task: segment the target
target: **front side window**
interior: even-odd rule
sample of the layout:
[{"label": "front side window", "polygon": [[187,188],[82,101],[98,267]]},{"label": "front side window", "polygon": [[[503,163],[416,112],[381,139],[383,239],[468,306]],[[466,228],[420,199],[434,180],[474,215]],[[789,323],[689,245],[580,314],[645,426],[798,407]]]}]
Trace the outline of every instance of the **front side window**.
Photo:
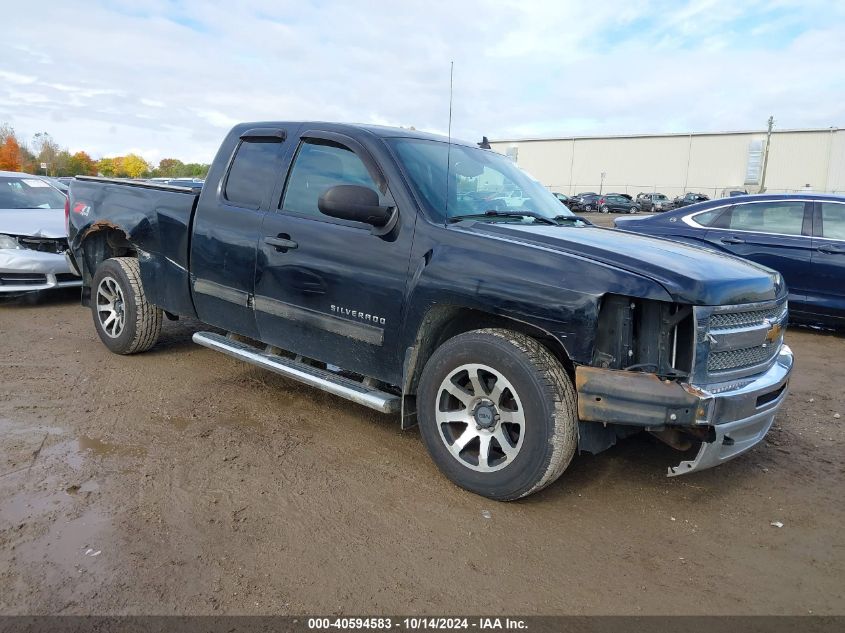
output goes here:
[{"label": "front side window", "polygon": [[750,231],[791,235],[801,235],[804,217],[805,202],[796,201],[772,201],[750,204],[741,204],[734,206],[729,214],[719,220],[720,226],[734,230]]},{"label": "front side window", "polygon": [[243,141],[238,148],[226,179],[224,194],[225,199],[235,205],[246,208],[258,209],[264,199],[272,189],[277,179],[281,161],[283,144],[278,142],[265,142]]},{"label": "front side window", "polygon": [[303,141],[297,154],[280,207],[283,212],[311,216],[323,216],[318,207],[318,199],[330,188],[337,185],[357,185],[367,187],[377,192],[378,188],[361,159],[353,152],[347,148],[332,142],[317,140]]},{"label": "front side window", "polygon": [[830,239],[845,240],[845,204],[841,203],[835,203],[821,202],[822,228],[821,233],[823,237]]},{"label": "front side window", "polygon": [[51,185],[37,177],[25,177],[0,177],[0,209],[64,209],[66,197]]},{"label": "front side window", "polygon": [[435,221],[494,211],[516,213],[520,211],[529,212],[550,219],[572,213],[558,202],[555,196],[505,156],[488,150],[421,139],[397,138],[388,141],[404,167],[418,196]]}]

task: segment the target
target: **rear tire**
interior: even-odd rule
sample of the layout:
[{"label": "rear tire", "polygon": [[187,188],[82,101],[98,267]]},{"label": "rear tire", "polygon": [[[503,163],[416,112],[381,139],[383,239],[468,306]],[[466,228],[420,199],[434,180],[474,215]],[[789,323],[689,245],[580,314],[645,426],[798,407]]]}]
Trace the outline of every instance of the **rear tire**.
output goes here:
[{"label": "rear tire", "polygon": [[427,362],[421,377],[417,397],[421,435],[433,461],[452,482],[472,492],[495,500],[506,501],[518,499],[540,490],[555,481],[569,465],[577,447],[576,395],[570,380],[560,363],[537,341],[525,335],[502,329],[485,329],[458,335],[440,346]]},{"label": "rear tire", "polygon": [[92,282],[91,307],[95,328],[102,342],[113,352],[119,354],[133,354],[147,351],[155,344],[160,334],[162,319],[162,311],[147,300],[141,281],[139,262],[135,257],[119,257],[105,260],[97,269]]},{"label": "rear tire", "polygon": [[609,212],[610,210],[608,206],[605,205],[600,208],[600,212],[604,214],[610,213]]}]

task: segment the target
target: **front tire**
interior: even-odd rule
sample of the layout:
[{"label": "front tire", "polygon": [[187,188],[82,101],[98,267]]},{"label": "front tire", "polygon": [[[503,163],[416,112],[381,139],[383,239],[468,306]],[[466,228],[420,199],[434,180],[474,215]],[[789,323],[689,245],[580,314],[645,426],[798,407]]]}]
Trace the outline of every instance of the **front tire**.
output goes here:
[{"label": "front tire", "polygon": [[141,281],[139,263],[137,259],[129,257],[120,257],[104,260],[97,269],[92,282],[91,310],[96,330],[103,344],[115,353],[124,355],[144,352],[153,346],[159,337],[162,321],[162,311],[147,300]]},{"label": "front tire", "polygon": [[485,329],[458,335],[439,347],[426,364],[421,377],[417,397],[421,434],[432,460],[452,482],[472,492],[495,500],[506,501],[518,499],[540,490],[555,481],[569,465],[577,447],[576,395],[570,380],[560,363],[537,341],[525,335],[502,329]]},{"label": "front tire", "polygon": [[600,212],[604,214],[610,213],[609,212],[610,210],[608,206],[605,205],[600,208]]}]

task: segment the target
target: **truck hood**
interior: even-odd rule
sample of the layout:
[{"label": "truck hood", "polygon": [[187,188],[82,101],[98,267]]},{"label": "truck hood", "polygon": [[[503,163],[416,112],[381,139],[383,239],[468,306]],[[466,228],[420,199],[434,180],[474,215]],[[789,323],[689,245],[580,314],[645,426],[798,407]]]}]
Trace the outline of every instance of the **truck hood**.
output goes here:
[{"label": "truck hood", "polygon": [[0,234],[30,237],[57,238],[63,238],[67,236],[63,209],[42,209],[0,209]]},{"label": "truck hood", "polygon": [[773,300],[785,295],[786,291],[780,274],[773,270],[733,256],[720,254],[703,248],[651,237],[596,227],[583,227],[534,225],[498,224],[475,222],[467,229],[477,234],[520,242],[526,245],[579,256],[647,277],[660,284],[676,302],[695,305],[726,305]]}]

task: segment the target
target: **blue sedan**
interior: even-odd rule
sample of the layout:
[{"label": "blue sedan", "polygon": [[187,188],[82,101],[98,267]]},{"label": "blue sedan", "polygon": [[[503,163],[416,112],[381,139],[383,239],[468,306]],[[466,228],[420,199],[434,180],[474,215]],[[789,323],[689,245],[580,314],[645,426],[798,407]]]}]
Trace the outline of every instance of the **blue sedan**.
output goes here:
[{"label": "blue sedan", "polygon": [[838,328],[845,328],[845,196],[806,194],[773,194],[751,195],[709,201],[685,207],[656,216],[617,219],[614,224],[620,229],[694,244],[739,256],[775,269],[783,275],[789,289],[790,315],[792,320]]}]

